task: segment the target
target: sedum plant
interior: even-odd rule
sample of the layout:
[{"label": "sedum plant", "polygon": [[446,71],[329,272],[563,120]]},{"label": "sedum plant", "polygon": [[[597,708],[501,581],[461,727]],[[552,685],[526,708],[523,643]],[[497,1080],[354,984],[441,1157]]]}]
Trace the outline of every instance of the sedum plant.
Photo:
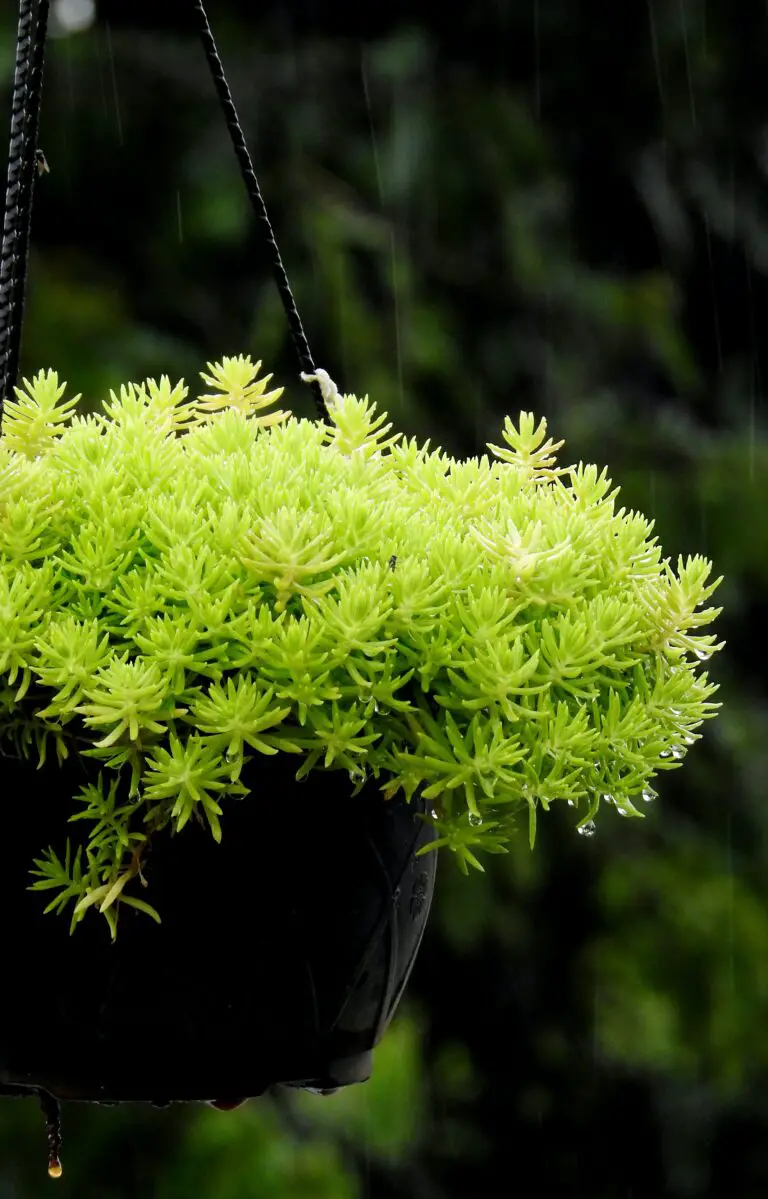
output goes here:
[{"label": "sedum plant", "polygon": [[72,817],[83,835],[60,855],[50,848],[36,861],[34,888],[56,892],[47,910],[71,909],[72,930],[90,908],[105,914],[114,938],[122,903],[161,918],[140,892],[142,858],[154,835],[200,821],[217,841],[226,833],[226,800],[248,794],[242,768],[253,759],[257,804],[259,755],[295,754],[298,779],[315,770],[344,771],[357,792],[372,779],[387,798],[420,796],[437,831],[435,846],[449,846],[465,871],[483,851],[500,852],[524,822],[533,846],[538,812],[558,800],[572,805],[580,832],[589,833],[601,804],[637,817],[659,771],[677,768],[717,705],[702,663],[720,646],[702,630],[720,611],[704,606],[720,581],[709,582],[711,563],[697,555],[670,565],[642,515],[618,507],[606,472],[589,465],[559,467],[545,421],[507,419],[493,456],[460,461],[395,433],[369,400],[338,394],[321,371],[332,423],[301,421],[273,406],[279,397],[249,358],[226,358],[202,376],[209,390],[195,400],[167,379],[123,386],[94,415],[79,415],[54,372],[40,373],[7,403],[0,441],[0,751],[37,759],[78,753],[94,760],[92,781],[72,798]]}]

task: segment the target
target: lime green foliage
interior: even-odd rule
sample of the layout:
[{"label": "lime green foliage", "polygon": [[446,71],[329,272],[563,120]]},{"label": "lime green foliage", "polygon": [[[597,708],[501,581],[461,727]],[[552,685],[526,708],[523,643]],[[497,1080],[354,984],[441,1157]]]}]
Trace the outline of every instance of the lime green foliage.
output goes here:
[{"label": "lime green foliage", "polygon": [[240,772],[254,754],[294,753],[299,777],[312,770],[343,770],[359,789],[373,777],[386,797],[421,794],[430,806],[439,844],[454,850],[462,867],[480,866],[477,850],[501,852],[525,812],[532,845],[538,809],[567,800],[588,830],[602,800],[631,816],[657,771],[679,766],[700,725],[718,706],[700,662],[721,647],[700,631],[719,611],[701,607],[715,590],[708,562],[697,556],[670,567],[642,515],[615,508],[616,491],[595,466],[559,467],[544,423],[523,412],[517,428],[508,417],[495,457],[459,461],[395,434],[370,401],[332,393],[330,426],[265,411],[278,397],[248,359],[226,359],[202,377],[213,392],[189,403],[185,386],[163,380],[122,387],[97,416],[74,416],[54,373],[41,373],[7,405],[0,448],[0,735],[20,753],[81,752],[101,763],[102,773],[74,799],[74,819],[88,823],[87,841],[62,861],[51,851],[37,863],[38,888],[56,889],[55,910],[74,900],[73,926],[96,904],[114,931],[121,902],[158,915],[133,893],[148,839],[164,828],[178,833],[193,818],[220,840],[224,800],[247,793]]}]

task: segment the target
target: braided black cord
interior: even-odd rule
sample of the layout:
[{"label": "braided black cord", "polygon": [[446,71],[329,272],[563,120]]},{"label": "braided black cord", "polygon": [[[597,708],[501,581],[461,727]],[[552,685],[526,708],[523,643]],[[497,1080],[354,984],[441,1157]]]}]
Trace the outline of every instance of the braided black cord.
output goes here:
[{"label": "braided black cord", "polygon": [[33,192],[36,169],[36,154],[49,0],[21,0],[17,37],[17,48],[12,103],[11,131],[2,244],[0,252],[0,418],[4,398],[10,396],[16,381],[20,349]]},{"label": "braided black cord", "polygon": [[10,142],[2,246],[0,253],[0,405],[13,388],[10,381],[13,334],[13,320],[17,289],[18,267],[17,253],[19,220],[19,203],[24,157],[24,136],[26,120],[26,107],[32,52],[32,34],[34,19],[33,0],[21,0],[17,33],[16,58],[12,100]]},{"label": "braided black cord", "polygon": [[[315,367],[303,327],[289,283],[245,140],[203,4],[202,0],[194,0],[192,5],[199,33],[248,195],[257,219],[262,228],[264,245],[288,323],[293,343],[303,372],[310,376],[315,374]],[[329,414],[319,383],[315,380],[312,391],[320,420],[330,423]]]},{"label": "braided black cord", "polygon": [[21,347],[22,329],[25,303],[34,188],[38,172],[37,161],[38,138],[48,20],[50,0],[37,0],[35,27],[32,40],[31,63],[26,106],[26,121],[19,201],[18,243],[16,252],[17,270],[15,309],[12,325],[13,331],[11,350],[11,372],[9,380],[11,387],[16,384]]}]

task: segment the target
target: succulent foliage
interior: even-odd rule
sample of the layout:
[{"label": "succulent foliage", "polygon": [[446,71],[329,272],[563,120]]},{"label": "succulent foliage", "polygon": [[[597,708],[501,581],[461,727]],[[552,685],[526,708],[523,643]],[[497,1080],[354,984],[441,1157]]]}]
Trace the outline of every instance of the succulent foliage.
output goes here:
[{"label": "succulent foliage", "polygon": [[334,393],[330,426],[297,419],[272,407],[280,395],[247,357],[208,366],[206,394],[194,400],[167,379],[123,386],[95,415],[76,415],[54,372],[40,373],[6,404],[0,444],[0,752],[34,756],[82,754],[95,760],[93,781],[74,797],[72,822],[84,822],[84,838],[59,856],[50,848],[36,863],[36,888],[55,890],[52,911],[72,906],[73,929],[89,908],[99,908],[115,933],[121,903],[160,916],[140,895],[142,857],[152,837],[199,820],[218,841],[226,824],[226,800],[249,793],[240,777],[245,763],[262,755],[294,754],[299,778],[314,770],[343,770],[358,790],[375,779],[386,797],[425,798],[441,844],[453,849],[461,866],[480,866],[479,852],[501,852],[524,818],[533,844],[537,814],[558,800],[573,806],[580,828],[588,830],[602,802],[631,817],[658,772],[679,767],[702,722],[718,708],[703,663],[720,646],[703,630],[720,611],[705,606],[718,584],[701,555],[669,564],[643,515],[620,508],[607,473],[591,465],[560,467],[544,420],[508,418],[492,456],[460,461],[396,433],[368,399]]}]

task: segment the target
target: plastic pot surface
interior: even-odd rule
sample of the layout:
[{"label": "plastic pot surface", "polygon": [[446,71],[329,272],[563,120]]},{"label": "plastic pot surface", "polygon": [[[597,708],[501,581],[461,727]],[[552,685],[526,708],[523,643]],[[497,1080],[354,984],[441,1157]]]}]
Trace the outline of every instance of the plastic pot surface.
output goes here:
[{"label": "plastic pot surface", "polygon": [[5,850],[0,882],[0,922],[6,983],[0,996],[0,1088],[43,1087],[59,1098],[110,1101],[234,1100],[257,1095],[276,1082],[327,1089],[365,1080],[370,1075],[372,1050],[389,1022],[409,975],[427,920],[435,880],[436,854],[414,855],[434,837],[416,802],[384,801],[375,782],[353,798],[346,772],[314,772],[302,784],[294,781],[299,759],[283,754],[253,759],[242,775],[252,794],[223,802],[221,844],[193,821],[178,835],[158,834],[141,868],[149,887],[138,891],[161,913],[162,925],[124,905],[113,944],[104,918],[90,912],[70,937],[68,915],[43,914],[53,893],[29,891],[31,862],[50,844],[61,857],[68,835],[76,845],[83,825],[67,823],[73,795],[93,774],[93,761],[82,759],[37,770],[31,762],[0,756],[0,789],[5,807]]}]

